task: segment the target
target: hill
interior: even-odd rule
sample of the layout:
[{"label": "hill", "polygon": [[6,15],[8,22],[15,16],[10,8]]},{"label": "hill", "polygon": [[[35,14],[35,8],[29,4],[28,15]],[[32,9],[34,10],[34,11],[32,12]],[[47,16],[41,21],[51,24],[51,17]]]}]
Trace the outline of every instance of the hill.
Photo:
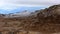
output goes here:
[{"label": "hill", "polygon": [[15,32],[26,31],[32,31],[46,33],[55,33],[60,32],[60,5],[54,5],[50,7],[42,10],[37,10],[33,13],[29,14],[31,15],[27,17],[25,16],[26,17],[21,17],[7,18],[0,18],[0,31],[14,32],[17,33]]}]

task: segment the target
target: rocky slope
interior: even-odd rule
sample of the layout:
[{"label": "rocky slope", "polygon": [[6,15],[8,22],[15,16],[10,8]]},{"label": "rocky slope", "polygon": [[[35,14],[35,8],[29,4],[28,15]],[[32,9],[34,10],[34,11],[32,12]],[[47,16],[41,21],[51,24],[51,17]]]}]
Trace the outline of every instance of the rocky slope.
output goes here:
[{"label": "rocky slope", "polygon": [[[30,19],[28,17],[29,21],[27,20],[27,22],[29,22],[30,24],[26,26],[25,30],[28,30],[28,31],[30,30],[30,31],[39,31],[39,32],[45,32],[45,33],[48,32],[48,33],[55,33],[55,32],[60,32],[59,28],[60,29],[60,5],[55,5],[48,8],[47,8],[41,11],[39,11],[39,13],[37,13],[37,16],[34,17],[32,18],[32,17]],[[30,21],[30,22],[29,21]]]},{"label": "rocky slope", "polygon": [[[35,32],[36,33],[36,32],[39,32],[39,34],[40,34],[40,31],[41,33],[57,33],[60,32],[60,5],[55,5],[48,8],[42,10],[38,10],[34,13],[27,17],[2,18],[4,17],[0,18],[0,34],[1,32],[8,32],[8,34],[9,34],[9,32],[11,32],[10,34],[13,32],[14,33],[17,34],[17,32],[21,32],[22,30],[23,32],[27,32],[25,34],[28,34],[28,33],[32,32],[32,33]],[[32,31],[34,31],[32,32]],[[3,15],[4,16],[4,15]]]}]

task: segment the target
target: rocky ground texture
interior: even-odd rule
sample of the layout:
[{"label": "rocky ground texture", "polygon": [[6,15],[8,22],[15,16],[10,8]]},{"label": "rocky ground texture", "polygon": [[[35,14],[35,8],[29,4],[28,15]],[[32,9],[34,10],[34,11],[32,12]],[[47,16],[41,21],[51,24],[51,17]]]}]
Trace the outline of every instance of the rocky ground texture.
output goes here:
[{"label": "rocky ground texture", "polygon": [[6,18],[0,17],[0,34],[60,34],[60,5],[55,5],[53,6],[52,6],[48,8],[41,10],[36,10],[36,11],[33,15],[26,17],[18,17],[10,18]]}]

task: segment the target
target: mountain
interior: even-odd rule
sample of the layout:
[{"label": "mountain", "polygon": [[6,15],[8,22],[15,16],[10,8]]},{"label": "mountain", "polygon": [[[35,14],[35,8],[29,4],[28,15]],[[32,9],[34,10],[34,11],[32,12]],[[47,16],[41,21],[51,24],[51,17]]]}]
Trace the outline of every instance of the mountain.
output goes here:
[{"label": "mountain", "polygon": [[10,14],[10,17],[25,17],[30,16],[31,12],[30,12],[26,10],[23,10],[25,11],[21,12]]},{"label": "mountain", "polygon": [[52,16],[60,15],[60,5],[55,5],[53,6],[52,6],[43,10],[44,11],[40,11],[40,13],[38,13],[39,16],[43,18],[45,17]]},{"label": "mountain", "polygon": [[[28,30],[33,31],[35,31],[48,33],[53,33],[60,32],[59,28],[60,30],[60,5],[54,5],[52,6],[51,6],[47,8],[40,10],[36,10],[36,11],[34,14],[36,15],[33,15],[25,19],[26,21],[23,22],[28,22],[26,23],[24,23],[24,26],[27,28],[24,29],[30,31]],[[28,26],[25,26],[25,24],[27,25]],[[35,14],[36,12],[37,14]],[[27,24],[28,23],[28,25]]]},{"label": "mountain", "polygon": [[[39,22],[35,24],[38,25],[39,24],[42,29],[42,31],[46,31],[44,32],[48,31],[46,32],[52,32],[52,33],[56,32],[60,32],[59,30],[60,26],[60,5],[54,5],[41,11],[37,14],[37,19],[38,17]],[[38,29],[38,26],[35,27]],[[46,28],[45,29],[45,27],[46,27]]]},{"label": "mountain", "polygon": [[44,7],[27,7],[21,6],[23,7],[18,7],[14,9],[8,9],[10,10],[6,9],[7,10],[3,9],[0,9],[0,13],[3,14],[7,14],[12,13],[21,12],[25,10],[29,11],[30,12],[35,12],[33,11],[38,10]]},{"label": "mountain", "polygon": [[[35,34],[35,33],[39,33],[40,34],[40,33],[43,33],[43,34],[50,34],[50,33],[60,33],[60,5],[54,5],[47,8],[41,10],[37,10],[34,12],[31,13],[30,12],[24,11],[24,12],[20,13],[19,12],[15,14],[12,14],[12,15],[20,15],[20,14],[23,14],[24,15],[23,17],[21,17],[19,16],[19,17],[13,17],[13,18],[9,18],[11,15],[10,13],[8,18],[3,18],[4,17],[0,18],[0,34],[2,31],[5,34],[5,33],[8,33],[9,34],[10,31],[11,33],[13,32],[14,33],[16,34],[16,33],[21,33],[21,31],[26,34],[27,33],[28,34],[28,33],[31,34],[31,33],[34,33]],[[26,14],[28,17],[25,16]],[[3,14],[3,16],[6,16]],[[29,14],[29,15],[28,15]],[[7,16],[7,15],[6,15]],[[25,16],[25,17],[24,16]]]},{"label": "mountain", "polygon": [[25,10],[21,12],[12,13],[6,14],[0,14],[0,18],[9,18],[20,17],[27,17],[31,15],[29,14],[33,13],[26,10]]}]

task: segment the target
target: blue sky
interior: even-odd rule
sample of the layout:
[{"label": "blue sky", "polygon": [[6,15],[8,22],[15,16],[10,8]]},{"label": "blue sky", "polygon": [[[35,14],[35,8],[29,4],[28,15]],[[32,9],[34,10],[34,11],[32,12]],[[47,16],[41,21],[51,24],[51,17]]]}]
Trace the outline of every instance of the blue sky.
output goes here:
[{"label": "blue sky", "polygon": [[0,0],[0,13],[6,14],[5,13],[7,14],[10,13],[20,12],[24,10],[32,11],[40,9],[46,8],[52,5],[59,4],[60,4],[60,0]]},{"label": "blue sky", "polygon": [[38,10],[46,8],[47,7],[28,7],[20,6],[22,7],[18,7],[14,9],[0,9],[0,13],[3,14],[1,13],[5,14],[14,13],[18,12],[22,12],[26,10],[31,12],[35,12],[33,11]]}]

